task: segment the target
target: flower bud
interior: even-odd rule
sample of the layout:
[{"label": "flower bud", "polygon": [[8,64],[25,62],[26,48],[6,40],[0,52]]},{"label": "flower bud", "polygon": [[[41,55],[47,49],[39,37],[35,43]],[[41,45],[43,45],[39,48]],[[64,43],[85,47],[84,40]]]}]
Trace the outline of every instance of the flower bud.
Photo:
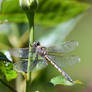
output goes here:
[{"label": "flower bud", "polygon": [[36,11],[36,10],[38,6],[38,0],[19,0],[20,6],[25,12],[32,12]]}]

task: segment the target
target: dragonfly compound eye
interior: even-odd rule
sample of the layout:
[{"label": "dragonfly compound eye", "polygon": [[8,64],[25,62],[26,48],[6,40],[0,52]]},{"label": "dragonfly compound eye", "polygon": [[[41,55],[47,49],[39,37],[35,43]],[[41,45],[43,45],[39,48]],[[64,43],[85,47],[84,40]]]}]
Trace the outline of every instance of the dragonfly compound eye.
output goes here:
[{"label": "dragonfly compound eye", "polygon": [[36,47],[40,45],[40,42],[37,41],[33,43],[33,47],[34,46]]},{"label": "dragonfly compound eye", "polygon": [[39,46],[40,44],[40,42],[36,42],[36,45]]}]

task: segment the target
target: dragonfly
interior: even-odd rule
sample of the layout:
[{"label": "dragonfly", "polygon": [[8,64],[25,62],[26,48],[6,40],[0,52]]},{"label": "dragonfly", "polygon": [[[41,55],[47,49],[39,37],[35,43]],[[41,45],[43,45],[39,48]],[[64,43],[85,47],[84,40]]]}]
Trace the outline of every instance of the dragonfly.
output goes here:
[{"label": "dragonfly", "polygon": [[58,45],[58,44],[53,45],[47,48],[45,46],[41,46],[40,44],[41,43],[37,41],[35,42],[31,45],[32,49],[32,51],[29,51],[29,48],[13,48],[9,50],[10,53],[12,57],[17,58],[15,61],[17,61],[14,64],[14,70],[20,71],[27,72],[28,57],[29,53],[33,53],[34,55],[33,54],[34,60],[32,62],[30,72],[36,71],[37,69],[37,71],[47,66],[49,61],[54,67],[66,78],[66,79],[73,83],[73,81],[67,73],[63,71],[65,70],[62,69],[63,66],[66,66],[73,65],[79,62],[80,60],[80,58],[78,56],[74,55],[64,55],[64,53],[67,53],[72,51],[78,46],[78,42],[73,40],[65,42],[64,42]]}]

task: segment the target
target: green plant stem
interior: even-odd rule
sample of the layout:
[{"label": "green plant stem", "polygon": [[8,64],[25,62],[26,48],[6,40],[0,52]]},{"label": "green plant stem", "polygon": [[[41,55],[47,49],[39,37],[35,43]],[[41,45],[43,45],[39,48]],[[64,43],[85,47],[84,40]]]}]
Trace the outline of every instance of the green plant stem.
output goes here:
[{"label": "green plant stem", "polygon": [[30,32],[29,37],[29,52],[28,63],[27,72],[27,76],[26,87],[26,91],[24,92],[32,92],[29,90],[31,90],[30,86],[31,88],[31,71],[30,73],[31,65],[32,60],[33,62],[33,58],[32,47],[30,45],[33,43],[34,39],[34,12],[29,13],[28,11],[27,15],[29,22],[29,32],[30,30],[29,34]]},{"label": "green plant stem", "polygon": [[18,92],[16,90],[9,85],[4,81],[1,79],[0,78],[0,82],[7,87],[13,92]]}]

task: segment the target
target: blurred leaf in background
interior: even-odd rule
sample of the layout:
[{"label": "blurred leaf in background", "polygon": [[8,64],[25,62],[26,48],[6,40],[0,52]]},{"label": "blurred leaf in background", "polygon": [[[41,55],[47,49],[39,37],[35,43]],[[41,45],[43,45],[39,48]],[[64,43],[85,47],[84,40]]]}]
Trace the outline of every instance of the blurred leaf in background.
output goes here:
[{"label": "blurred leaf in background", "polygon": [[[66,21],[72,18],[73,17],[78,15],[88,8],[88,5],[86,4],[80,3],[74,0],[53,0],[55,1],[51,0],[39,0],[39,5],[36,15],[35,19],[35,23],[40,24],[46,25],[49,26],[56,26],[56,25],[61,23],[62,22]],[[9,22],[18,22],[16,23],[26,22],[28,21],[25,14],[24,13],[21,9],[20,9],[18,0],[2,0],[1,4],[0,17],[1,24],[2,22],[7,20]]]}]

